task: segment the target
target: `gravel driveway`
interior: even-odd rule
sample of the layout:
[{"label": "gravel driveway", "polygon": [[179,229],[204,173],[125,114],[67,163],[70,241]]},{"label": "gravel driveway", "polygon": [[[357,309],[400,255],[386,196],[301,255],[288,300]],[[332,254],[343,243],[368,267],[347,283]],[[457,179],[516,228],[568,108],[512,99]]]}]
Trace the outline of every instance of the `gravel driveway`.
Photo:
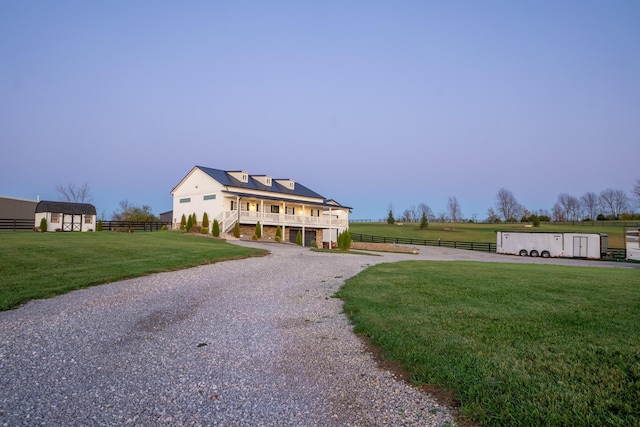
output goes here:
[{"label": "gravel driveway", "polygon": [[[401,425],[440,426],[453,422],[450,410],[377,366],[341,312],[342,301],[331,297],[347,278],[376,263],[410,259],[470,259],[521,262],[521,258],[450,249],[423,247],[419,255],[386,254],[373,256],[319,253],[291,245],[238,242],[243,245],[266,248],[273,253],[266,257],[226,262],[92,287],[47,300],[33,301],[17,309],[0,313],[0,426],[28,426],[163,425],[176,426],[356,426]],[[553,260],[534,259],[538,262],[558,262]]]}]

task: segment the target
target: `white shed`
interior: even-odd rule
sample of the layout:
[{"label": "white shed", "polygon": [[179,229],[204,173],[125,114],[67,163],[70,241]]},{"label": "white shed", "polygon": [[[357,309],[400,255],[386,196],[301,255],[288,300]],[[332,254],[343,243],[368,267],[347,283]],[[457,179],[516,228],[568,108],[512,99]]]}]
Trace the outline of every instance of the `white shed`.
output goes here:
[{"label": "white shed", "polygon": [[35,216],[35,226],[39,227],[43,218],[47,221],[47,231],[95,231],[96,225],[96,209],[93,205],[85,203],[76,203],[49,201],[41,201],[36,205]]}]

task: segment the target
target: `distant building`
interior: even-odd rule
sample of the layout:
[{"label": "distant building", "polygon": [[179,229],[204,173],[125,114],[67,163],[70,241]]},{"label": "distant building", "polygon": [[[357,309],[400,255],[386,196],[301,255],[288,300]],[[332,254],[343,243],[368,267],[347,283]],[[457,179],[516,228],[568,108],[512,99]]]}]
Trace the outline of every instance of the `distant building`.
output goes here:
[{"label": "distant building", "polygon": [[217,220],[220,225],[221,233],[230,233],[237,222],[244,236],[251,238],[255,232],[256,224],[260,223],[263,237],[274,239],[277,226],[281,228],[283,240],[295,242],[297,235],[301,233],[303,244],[309,246],[313,243],[319,246],[336,242],[338,234],[348,228],[350,208],[342,205],[334,200],[328,199],[291,179],[276,179],[266,175],[252,175],[243,171],[225,171],[196,165],[176,186],[172,191],[173,199],[173,229],[179,229],[183,214],[186,218],[195,213],[197,221],[200,225],[205,211],[210,222]]},{"label": "distant building", "polygon": [[35,209],[35,225],[39,226],[43,217],[47,222],[47,231],[95,231],[96,227],[96,209],[93,205],[85,203],[75,203],[51,201],[39,201]]},{"label": "distant building", "polygon": [[4,197],[0,197],[0,219],[4,219],[33,220],[35,211],[38,201]]}]

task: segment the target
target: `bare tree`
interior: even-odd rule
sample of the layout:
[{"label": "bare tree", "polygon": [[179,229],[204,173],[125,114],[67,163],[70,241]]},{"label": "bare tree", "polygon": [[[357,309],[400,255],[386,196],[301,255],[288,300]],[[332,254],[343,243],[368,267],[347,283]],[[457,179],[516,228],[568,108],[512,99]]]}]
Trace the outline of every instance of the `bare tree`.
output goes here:
[{"label": "bare tree", "polygon": [[56,189],[63,201],[67,202],[76,203],[85,203],[91,200],[90,190],[87,183],[83,183],[82,185],[78,186],[72,183],[70,183],[64,186],[58,182]]},{"label": "bare tree", "polygon": [[553,205],[552,214],[553,221],[566,221],[566,220],[565,212],[562,206],[557,202]]},{"label": "bare tree", "polygon": [[112,216],[112,220],[117,221],[156,221],[159,219],[152,213],[152,209],[148,205],[144,205],[139,207],[131,203],[127,200],[124,200],[119,203],[121,210],[113,212]]},{"label": "bare tree", "polygon": [[408,208],[404,210],[402,215],[399,219],[400,221],[405,222],[411,222],[412,214],[411,216],[411,212]]},{"label": "bare tree", "polygon": [[620,214],[624,212],[628,208],[629,198],[624,191],[615,189],[606,189],[600,193],[600,201],[603,211],[609,213],[612,219],[618,219]]},{"label": "bare tree", "polygon": [[597,194],[593,192],[586,192],[580,199],[582,207],[588,218],[592,220],[595,220],[597,216],[599,208],[599,199]]},{"label": "bare tree", "polygon": [[496,196],[496,211],[503,217],[505,221],[511,221],[516,219],[520,217],[524,209],[518,202],[513,193],[506,189],[502,187],[498,192]]},{"label": "bare tree", "polygon": [[636,179],[632,190],[632,194],[633,196],[636,200],[637,205],[640,206],[640,178],[638,179]]},{"label": "bare tree", "polygon": [[557,203],[564,213],[565,219],[571,221],[575,221],[579,220],[580,212],[581,205],[579,200],[575,197],[566,193],[562,193],[558,196]]},{"label": "bare tree", "polygon": [[501,222],[500,217],[495,211],[492,207],[489,207],[487,213],[487,217],[486,221],[490,223],[496,223]]},{"label": "bare tree", "polygon": [[462,218],[462,214],[460,205],[456,197],[455,196],[449,197],[447,206],[448,208],[448,212],[452,222],[455,223],[459,222]]}]

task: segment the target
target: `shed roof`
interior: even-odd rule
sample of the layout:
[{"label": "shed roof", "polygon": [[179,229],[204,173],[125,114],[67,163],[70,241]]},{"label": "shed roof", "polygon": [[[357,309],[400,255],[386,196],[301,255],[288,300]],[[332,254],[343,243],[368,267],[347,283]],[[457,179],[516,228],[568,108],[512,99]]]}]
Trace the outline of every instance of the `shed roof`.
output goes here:
[{"label": "shed roof", "polygon": [[41,201],[37,204],[35,212],[38,213],[47,212],[80,215],[96,215],[96,208],[92,204],[82,203],[77,203],[53,201]]}]

